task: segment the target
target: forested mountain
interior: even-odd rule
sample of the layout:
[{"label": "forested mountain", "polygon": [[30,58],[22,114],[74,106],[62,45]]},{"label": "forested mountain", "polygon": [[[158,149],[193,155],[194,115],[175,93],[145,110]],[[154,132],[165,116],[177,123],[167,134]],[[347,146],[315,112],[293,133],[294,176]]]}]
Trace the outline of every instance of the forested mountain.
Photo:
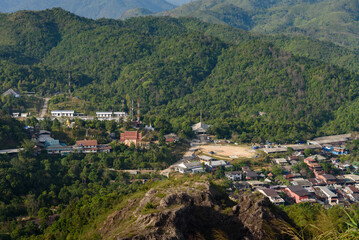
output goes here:
[{"label": "forested mountain", "polygon": [[285,0],[272,0],[268,1],[256,0],[198,0],[177,8],[165,14],[172,16],[190,16],[198,18],[208,22],[226,24],[259,33],[284,33],[292,35],[304,35],[313,37],[320,40],[325,40],[333,42],[339,45],[355,49],[359,48],[359,0],[297,0],[293,1]]},{"label": "forested mountain", "polygon": [[[303,54],[299,56],[283,49],[299,45],[302,41],[295,41],[287,38],[275,39],[252,35],[244,31],[218,25],[208,24],[192,19],[175,19],[167,17],[151,17],[130,19],[126,21],[110,20],[92,20],[76,16],[61,9],[54,9],[38,12],[21,11],[16,13],[0,15],[1,24],[0,49],[1,65],[0,72],[1,92],[13,87],[21,91],[35,91],[41,94],[53,94],[57,92],[68,92],[67,80],[68,70],[72,73],[72,92],[83,104],[76,110],[88,113],[98,110],[116,110],[120,108],[122,99],[141,99],[141,111],[145,120],[154,122],[154,118],[164,117],[175,126],[189,127],[192,122],[198,121],[199,110],[203,109],[205,120],[214,125],[213,130],[221,137],[236,136],[244,141],[266,139],[295,140],[325,133],[338,133],[351,130],[359,130],[355,120],[357,109],[351,105],[359,101],[358,75],[336,65],[349,67],[348,63],[357,69],[357,59],[343,51],[337,51],[335,45],[328,44],[327,51],[317,54],[308,47],[308,58]],[[53,104],[63,102],[67,99],[60,96],[53,99]],[[344,116],[339,115],[343,109],[349,113]],[[315,47],[311,40],[308,40],[308,45]]]},{"label": "forested mountain", "polygon": [[119,18],[126,10],[137,8],[143,8],[153,12],[158,12],[174,8],[176,6],[164,0],[2,0],[0,6],[0,12],[14,12],[20,10],[43,10],[56,7],[60,7],[81,16],[87,17],[95,19],[100,18]]}]

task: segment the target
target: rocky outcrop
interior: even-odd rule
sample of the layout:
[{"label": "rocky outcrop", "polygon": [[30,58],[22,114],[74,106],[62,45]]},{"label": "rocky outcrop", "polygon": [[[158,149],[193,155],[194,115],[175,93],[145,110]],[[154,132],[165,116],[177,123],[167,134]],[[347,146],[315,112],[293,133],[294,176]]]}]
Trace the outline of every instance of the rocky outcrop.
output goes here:
[{"label": "rocky outcrop", "polygon": [[161,239],[165,240],[170,239],[249,239],[291,239],[288,229],[294,227],[285,213],[276,207],[272,205],[268,199],[256,194],[241,196],[237,205],[217,191],[208,183],[196,184],[198,185],[185,188],[176,188],[163,190],[155,189],[149,190],[141,200],[133,200],[123,209],[115,212],[108,217],[99,233],[104,239]]}]

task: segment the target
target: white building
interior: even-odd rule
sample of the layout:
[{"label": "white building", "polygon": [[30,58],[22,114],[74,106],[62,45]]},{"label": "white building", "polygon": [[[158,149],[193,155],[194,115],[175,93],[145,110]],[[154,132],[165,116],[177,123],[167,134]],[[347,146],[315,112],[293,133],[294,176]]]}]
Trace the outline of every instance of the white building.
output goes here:
[{"label": "white building", "polygon": [[74,117],[74,111],[72,110],[55,110],[51,111],[52,118],[53,117]]},{"label": "white building", "polygon": [[96,114],[97,118],[102,119],[111,119],[113,115],[113,113],[111,112],[96,112]]},{"label": "white building", "polygon": [[114,112],[113,115],[115,118],[119,118],[126,119],[127,115],[125,112]]}]

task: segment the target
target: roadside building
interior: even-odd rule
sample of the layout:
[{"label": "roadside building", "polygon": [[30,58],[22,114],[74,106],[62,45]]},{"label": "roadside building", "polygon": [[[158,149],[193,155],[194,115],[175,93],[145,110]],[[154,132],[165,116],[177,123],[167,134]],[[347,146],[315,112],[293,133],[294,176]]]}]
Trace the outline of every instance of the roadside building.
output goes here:
[{"label": "roadside building", "polygon": [[54,117],[60,118],[61,117],[74,117],[75,112],[72,110],[54,110],[52,111],[51,112],[51,116]]}]

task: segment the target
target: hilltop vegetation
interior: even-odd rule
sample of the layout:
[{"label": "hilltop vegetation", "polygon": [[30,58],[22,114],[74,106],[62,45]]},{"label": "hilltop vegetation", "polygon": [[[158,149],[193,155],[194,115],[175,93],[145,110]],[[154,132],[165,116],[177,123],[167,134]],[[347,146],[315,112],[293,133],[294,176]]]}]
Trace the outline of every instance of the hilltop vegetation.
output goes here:
[{"label": "hilltop vegetation", "polygon": [[258,33],[266,33],[275,34],[282,33],[292,35],[301,35],[310,36],[320,40],[324,40],[333,42],[339,45],[354,49],[358,49],[359,45],[359,14],[359,0],[298,0],[294,1],[282,0],[273,0],[269,1],[255,0],[199,0],[179,7],[165,14],[172,16],[189,16],[198,18],[205,21],[213,23],[226,24],[243,29],[252,31]]},{"label": "hilltop vegetation", "polygon": [[92,0],[84,1],[62,0],[50,0],[52,1],[44,0],[2,0],[2,4],[0,6],[0,12],[13,12],[21,10],[43,10],[52,8],[56,7],[60,7],[76,14],[82,16],[95,19],[102,18],[112,18],[116,19],[120,17],[125,11],[136,8],[143,8],[149,11],[154,12],[158,12],[172,9],[176,6],[164,0]]},{"label": "hilltop vegetation", "polygon": [[[329,44],[326,52],[310,50],[322,43],[309,40],[307,54],[293,54],[282,49],[291,49],[293,53],[301,51],[293,50],[303,41],[286,38],[271,38],[252,35],[244,31],[218,25],[206,24],[194,19],[175,19],[167,17],[157,17],[135,18],[125,21],[107,20],[92,20],[76,16],[60,9],[54,9],[38,12],[23,11],[12,14],[2,14],[0,30],[6,33],[0,37],[0,56],[2,64],[0,71],[0,92],[12,86],[21,91],[35,91],[43,95],[61,92],[68,92],[68,71],[71,71],[71,90],[83,105],[80,110],[88,114],[97,110],[114,110],[121,109],[121,99],[141,99],[141,111],[146,122],[155,122],[156,118],[165,119],[178,131],[188,132],[190,124],[198,121],[199,111],[203,109],[205,120],[214,125],[212,132],[219,137],[229,138],[233,136],[243,141],[260,141],[274,139],[281,141],[292,141],[332,132],[339,133],[351,130],[358,130],[358,126],[354,124],[344,126],[337,124],[341,109],[346,106],[355,115],[356,109],[349,106],[358,100],[358,75],[338,66],[343,65],[348,69],[358,69],[356,55],[348,56],[346,50],[336,52],[336,46]],[[50,104],[55,108],[56,104],[67,99],[60,95]],[[328,59],[321,62],[317,59]]]}]

